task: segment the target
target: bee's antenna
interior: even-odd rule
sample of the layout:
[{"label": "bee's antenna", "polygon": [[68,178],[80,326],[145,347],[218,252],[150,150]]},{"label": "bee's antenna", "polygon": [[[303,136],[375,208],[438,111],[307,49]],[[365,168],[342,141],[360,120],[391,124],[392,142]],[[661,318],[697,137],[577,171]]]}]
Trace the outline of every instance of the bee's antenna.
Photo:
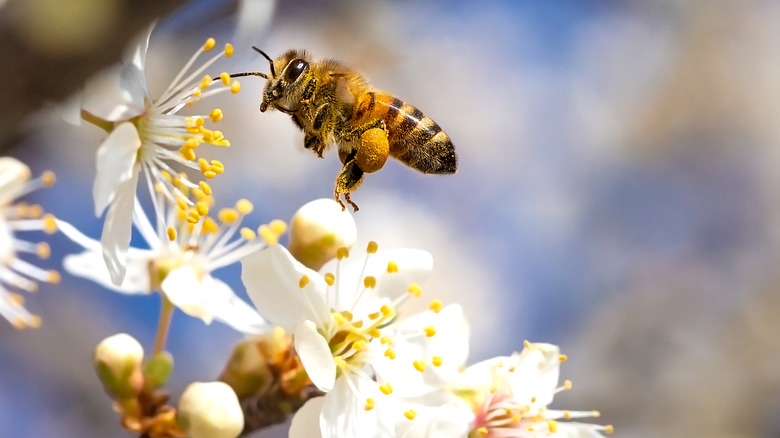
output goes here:
[{"label": "bee's antenna", "polygon": [[269,79],[267,75],[261,72],[243,72],[241,73],[235,73],[230,75],[231,78],[247,76],[257,76],[261,77],[265,79]]},{"label": "bee's antenna", "polygon": [[[259,72],[244,72],[242,73],[235,73],[230,75],[231,78],[249,76],[257,76],[261,77],[265,79],[270,79],[265,73]],[[268,55],[256,46],[252,46],[252,48],[263,56],[269,61],[271,73],[271,79],[276,77],[273,61]]]},{"label": "bee's antenna", "polygon": [[276,75],[274,69],[274,64],[272,59],[263,51],[257,47],[256,46],[252,46],[252,50],[253,49],[263,56],[268,60],[270,65],[272,79],[273,77],[274,79]]}]

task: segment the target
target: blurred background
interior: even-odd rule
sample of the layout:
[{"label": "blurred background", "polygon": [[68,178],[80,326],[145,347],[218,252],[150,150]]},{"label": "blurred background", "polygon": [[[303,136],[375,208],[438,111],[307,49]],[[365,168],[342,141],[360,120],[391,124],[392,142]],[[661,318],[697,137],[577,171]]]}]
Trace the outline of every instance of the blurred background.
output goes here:
[{"label": "blurred background", "polygon": [[[357,1],[194,0],[158,21],[147,57],[147,79],[153,96],[162,92],[193,51],[209,36],[235,43],[236,55],[218,68],[230,71],[267,70],[267,62],[248,48],[252,43],[274,56],[290,48],[305,48],[317,57],[334,57],[366,74],[376,87],[393,93],[437,121],[453,139],[461,163],[456,176],[425,176],[391,160],[355,193],[360,248],[373,239],[383,248],[412,247],[431,251],[436,266],[424,289],[428,295],[463,304],[472,328],[471,363],[521,349],[523,339],[559,344],[568,356],[561,375],[574,381],[574,390],[559,395],[553,407],[602,411],[601,424],[613,424],[620,437],[780,437],[780,152],[780,3],[769,0],[691,0]],[[127,331],[149,346],[154,339],[159,297],[125,297],[64,273],[60,286],[43,285],[26,307],[44,318],[41,329],[20,331],[0,323],[0,437],[127,437],[90,366],[91,350],[103,337]],[[210,101],[226,113],[221,128],[233,146],[207,152],[228,168],[213,184],[218,204],[227,205],[244,196],[256,204],[248,225],[289,218],[300,205],[330,195],[341,164],[333,150],[322,161],[303,148],[303,136],[283,113],[258,113],[263,80],[245,77],[240,94]],[[91,193],[95,152],[103,137],[97,128],[68,126],[51,110],[28,119],[24,132],[6,153],[26,161],[36,174],[51,168],[59,175],[57,185],[27,197],[97,239],[103,222],[94,217]],[[178,363],[169,386],[175,400],[188,382],[215,379],[239,334],[218,323],[209,325],[176,313],[168,344]],[[32,11],[48,20],[21,24],[33,38],[46,40],[47,29],[74,27],[98,39],[106,26],[74,26],[75,14],[53,12],[46,0],[35,0]],[[79,248],[60,235],[54,235],[50,268]],[[239,265],[216,271],[243,296]],[[98,1],[70,0],[68,10],[100,10]],[[257,436],[287,436],[281,426]]]}]

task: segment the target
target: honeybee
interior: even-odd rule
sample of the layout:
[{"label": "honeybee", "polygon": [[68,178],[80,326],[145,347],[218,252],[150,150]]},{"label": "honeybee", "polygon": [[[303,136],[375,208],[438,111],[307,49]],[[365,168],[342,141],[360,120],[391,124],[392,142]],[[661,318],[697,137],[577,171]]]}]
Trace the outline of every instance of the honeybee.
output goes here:
[{"label": "honeybee", "polygon": [[373,173],[382,168],[389,155],[420,172],[435,174],[451,174],[457,171],[457,159],[453,145],[448,135],[433,121],[416,108],[405,103],[389,93],[373,88],[364,76],[333,59],[313,59],[306,51],[290,49],[275,60],[255,46],[251,47],[267,59],[270,65],[270,76],[261,72],[232,73],[231,77],[258,76],[267,80],[259,110],[276,109],[291,116],[293,121],[304,133],[304,147],[314,152],[321,158],[328,145],[336,144],[343,167],[335,181],[334,196],[344,211],[346,207],[340,196],[357,211],[358,207],[349,196],[362,182],[364,173]]}]

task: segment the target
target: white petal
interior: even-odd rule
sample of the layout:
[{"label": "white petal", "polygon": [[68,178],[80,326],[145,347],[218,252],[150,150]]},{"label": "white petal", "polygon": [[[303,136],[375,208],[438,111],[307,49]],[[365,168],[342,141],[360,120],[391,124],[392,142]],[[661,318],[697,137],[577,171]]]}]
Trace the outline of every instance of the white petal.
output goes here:
[{"label": "white petal", "polygon": [[301,320],[295,331],[294,340],[296,352],[300,358],[305,370],[312,381],[320,390],[327,392],[333,389],[336,376],[336,365],[328,344],[324,337],[318,332],[315,324],[308,320]]},{"label": "white petal", "polygon": [[496,384],[494,371],[498,365],[503,363],[505,368],[511,365],[512,357],[501,356],[482,361],[472,365],[467,368],[463,372],[453,384],[453,388],[466,388],[475,390],[476,392],[485,393]]},{"label": "white petal", "polygon": [[136,166],[133,171],[130,179],[119,185],[114,201],[109,208],[105,220],[101,240],[103,254],[112,282],[116,285],[121,285],[125,275],[128,250],[131,238],[132,226],[132,215],[135,199],[135,194],[140,166]]},{"label": "white petal", "polygon": [[471,424],[474,418],[472,411],[464,404],[447,403],[432,407],[418,406],[413,407],[418,416],[412,421],[400,421],[397,425],[395,435],[407,438],[466,438]]},{"label": "white petal", "polygon": [[310,399],[297,411],[292,419],[289,431],[288,438],[321,438],[320,423],[320,418],[324,397],[315,397]]},{"label": "white petal", "polygon": [[149,98],[144,75],[145,59],[151,28],[142,32],[136,39],[134,44],[130,50],[124,57],[123,64],[112,68],[101,73],[87,83],[84,90],[82,100],[82,109],[96,116],[108,121],[115,121],[128,120],[144,113],[146,102]]},{"label": "white petal", "polygon": [[169,272],[161,284],[162,291],[171,303],[189,315],[203,320],[206,324],[210,324],[214,316],[211,309],[208,304],[208,295],[210,291],[204,285],[197,276],[195,271],[190,266],[182,266]]},{"label": "white petal", "polygon": [[[450,305],[441,310],[438,314],[428,311],[413,316],[398,322],[394,335],[390,335],[398,340],[394,346],[397,356],[393,361],[383,358],[372,363],[378,376],[393,383],[395,393],[401,396],[414,396],[442,388],[459,375],[459,370],[465,363],[468,352],[469,331],[460,305]],[[415,360],[424,360],[428,366],[421,373],[412,367],[399,367],[397,363],[411,362]],[[404,341],[399,341],[410,335],[422,333],[424,328],[432,324],[436,330],[434,337],[416,336]],[[433,357],[440,357],[444,362],[438,367],[432,364]]]},{"label": "white petal", "polygon": [[560,365],[560,350],[556,345],[540,343],[532,343],[520,353],[513,354],[512,359],[515,370],[512,374],[510,383],[515,398],[520,400],[529,399],[536,396],[536,406],[546,406],[552,402],[555,389],[558,384]]},{"label": "white petal", "polygon": [[99,217],[115,197],[120,185],[132,178],[137,168],[137,153],[142,144],[136,127],[131,122],[125,122],[117,126],[104,141],[98,149],[96,158],[97,170],[93,188],[93,195],[95,202],[95,214]]},{"label": "white petal", "polygon": [[21,194],[24,193],[29,181],[31,177],[31,172],[29,167],[21,161],[11,157],[0,157],[0,206],[4,206],[10,203]]},{"label": "white petal", "polygon": [[257,312],[254,308],[239,298],[228,285],[210,276],[206,276],[202,280],[203,287],[207,290],[209,306],[215,319],[220,321],[243,333],[256,335],[270,332],[271,327],[268,324]]},{"label": "white petal", "polygon": [[[392,400],[383,399],[375,382],[364,382],[355,376],[343,375],[338,379],[332,391],[325,395],[320,421],[321,430],[323,438],[364,438],[393,437],[393,425],[387,415],[380,415],[384,402]],[[376,401],[375,409],[365,410],[366,400],[369,396]]]},{"label": "white petal", "polygon": [[558,428],[555,437],[566,438],[603,438],[604,436],[600,431],[603,426],[582,423],[570,422],[557,422]]},{"label": "white petal", "polygon": [[[325,302],[324,294],[327,286],[322,276],[295,260],[283,246],[277,244],[242,258],[242,280],[252,301],[262,315],[272,323],[283,328],[287,331],[293,331],[301,317],[317,322],[325,321],[329,316],[330,309]],[[303,289],[299,284],[304,274],[309,280]]]},{"label": "white petal", "polygon": [[63,261],[64,269],[72,275],[90,280],[102,286],[114,291],[127,294],[147,294],[151,293],[149,275],[148,258],[137,258],[129,257],[126,265],[127,271],[121,286],[117,286],[112,282],[103,257],[99,252],[91,251],[86,251],[79,254],[74,254],[66,256]]},{"label": "white petal", "polygon": [[[383,251],[370,256],[365,271],[365,276],[373,276],[377,279],[376,296],[393,299],[406,293],[410,284],[415,283],[421,284],[429,277],[433,267],[433,260],[431,254],[425,251],[414,249],[394,249],[396,250]],[[363,278],[358,278],[360,271],[355,268],[363,268],[356,263],[349,266],[348,272],[345,272],[343,278],[357,278],[361,283]],[[398,272],[388,273],[387,268],[390,261],[395,262],[398,267]]]}]

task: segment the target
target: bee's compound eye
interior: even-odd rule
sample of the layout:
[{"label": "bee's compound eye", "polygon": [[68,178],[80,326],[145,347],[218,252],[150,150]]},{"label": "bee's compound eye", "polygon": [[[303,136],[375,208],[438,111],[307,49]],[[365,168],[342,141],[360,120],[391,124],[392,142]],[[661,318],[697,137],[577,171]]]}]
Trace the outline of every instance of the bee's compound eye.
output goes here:
[{"label": "bee's compound eye", "polygon": [[284,76],[284,80],[289,83],[294,82],[302,73],[308,65],[307,61],[300,59],[293,59],[288,65],[285,71]]}]

